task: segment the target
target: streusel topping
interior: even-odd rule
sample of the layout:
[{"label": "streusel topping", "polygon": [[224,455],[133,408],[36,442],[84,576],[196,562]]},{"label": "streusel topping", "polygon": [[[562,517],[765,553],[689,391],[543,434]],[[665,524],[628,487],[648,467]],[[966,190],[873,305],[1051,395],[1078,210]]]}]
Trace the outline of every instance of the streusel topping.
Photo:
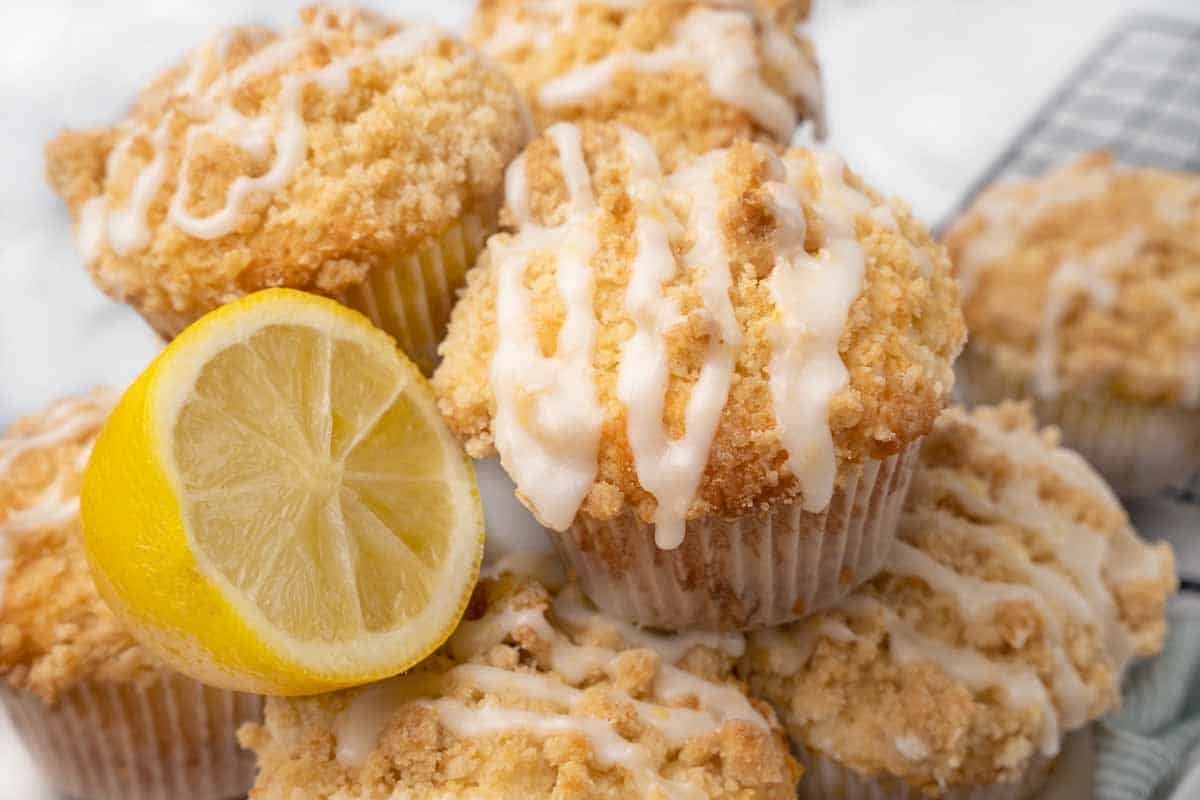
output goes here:
[{"label": "streusel topping", "polygon": [[1001,183],[987,190],[945,238],[960,276],[973,349],[979,348],[1008,372],[1028,375],[1032,392],[1050,400],[1062,393],[1097,393],[1145,403],[1200,407],[1200,258],[1200,175],[1119,166],[1107,154],[1095,153],[1037,179]]},{"label": "streusel topping", "polygon": [[477,9],[467,37],[511,72],[542,127],[561,121],[617,121],[641,131],[655,143],[669,168],[689,154],[703,153],[742,138],[788,143],[799,122],[808,119],[822,125],[823,104],[820,78],[810,41],[795,31],[797,22],[807,11],[807,4],[790,0],[767,2],[682,2],[675,0],[611,3],[604,0],[556,0],[534,4],[510,0],[484,0]]},{"label": "streusel topping", "polygon": [[482,580],[467,618],[440,652],[404,676],[362,689],[312,698],[268,701],[265,725],[244,727],[240,738],[258,754],[261,773],[250,797],[265,800],[289,797],[302,786],[306,796],[404,797],[587,798],[792,798],[797,774],[771,710],[747,697],[731,674],[732,661],[745,647],[741,636],[704,633],[657,635],[608,618],[593,610],[572,585],[550,591],[532,579],[508,574]]},{"label": "streusel topping", "polygon": [[133,300],[161,334],[172,335],[206,310],[256,289],[280,285],[334,295],[359,282],[372,267],[391,262],[443,233],[468,210],[497,204],[504,168],[529,136],[524,104],[508,79],[451,36],[426,26],[401,24],[367,11],[313,6],[301,11],[301,26],[281,34],[257,27],[224,30],[160,77],[140,98],[128,118],[111,129],[65,132],[47,146],[48,174],[76,217],[78,244],[98,285],[114,298]]},{"label": "streusel topping", "polygon": [[1132,659],[1157,653],[1165,637],[1165,604],[1176,585],[1173,556],[1167,544],[1150,545],[1138,539],[1115,496],[1079,455],[1059,447],[1054,429],[1036,430],[1027,405],[1007,404],[970,413],[947,410],[926,440],[891,559],[881,575],[863,587],[842,606],[785,628],[753,633],[741,667],[754,692],[774,704],[797,745],[869,776],[894,777],[926,790],[1016,779],[1032,758],[1055,755],[1065,734],[1117,707],[1122,673]]},{"label": "streusel topping", "polygon": [[711,512],[739,513],[775,499],[797,499],[813,510],[825,508],[844,464],[889,456],[928,431],[952,388],[951,362],[961,346],[964,330],[947,257],[901,203],[881,199],[830,153],[796,149],[782,153],[747,141],[701,156],[667,175],[647,140],[622,125],[559,123],[535,141],[508,171],[507,232],[493,237],[454,313],[434,383],[444,415],[475,457],[499,451],[524,500],[550,527],[565,528],[578,511],[606,520],[631,505],[656,526],[662,546],[678,545],[685,519]]},{"label": "streusel topping", "polygon": [[31,690],[49,702],[81,681],[121,683],[158,673],[158,666],[120,625],[97,593],[85,558],[79,519],[79,487],[91,447],[117,397],[110,390],[97,390],[86,396],[54,403],[43,413],[24,418],[13,425],[0,441],[0,674],[11,686]]}]

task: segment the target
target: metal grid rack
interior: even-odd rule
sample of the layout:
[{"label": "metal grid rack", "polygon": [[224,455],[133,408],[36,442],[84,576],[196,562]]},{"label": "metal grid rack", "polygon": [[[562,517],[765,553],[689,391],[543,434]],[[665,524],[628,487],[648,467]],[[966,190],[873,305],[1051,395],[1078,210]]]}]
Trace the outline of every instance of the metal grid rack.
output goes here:
[{"label": "metal grid rack", "polygon": [[[1125,164],[1200,172],[1200,24],[1155,16],[1134,16],[1125,19],[1078,64],[1017,134],[1000,156],[978,177],[938,229],[942,229],[963,212],[983,189],[997,180],[1037,175],[1092,150],[1107,149]],[[1135,504],[1130,510],[1142,531],[1175,541],[1181,558],[1179,564],[1183,589],[1200,594],[1200,562],[1196,548],[1188,548],[1190,557],[1178,549],[1179,540],[1200,538],[1200,473],[1182,485],[1165,491],[1159,498]],[[1164,506],[1185,507],[1197,530],[1156,530]]]},{"label": "metal grid rack", "polygon": [[1125,164],[1200,172],[1200,24],[1153,16],[1135,16],[1124,19],[1069,75],[986,171],[975,181],[942,225],[958,216],[980,191],[997,179],[1035,175],[1089,151],[1106,148]]}]

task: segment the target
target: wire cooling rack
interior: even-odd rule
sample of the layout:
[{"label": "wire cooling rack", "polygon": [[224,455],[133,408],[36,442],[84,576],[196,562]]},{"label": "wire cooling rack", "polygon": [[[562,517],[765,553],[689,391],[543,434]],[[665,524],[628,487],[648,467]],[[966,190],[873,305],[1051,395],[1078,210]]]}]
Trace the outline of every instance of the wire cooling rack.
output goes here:
[{"label": "wire cooling rack", "polygon": [[1037,175],[1058,164],[1095,149],[1108,149],[1123,163],[1180,170],[1200,171],[1200,24],[1162,17],[1135,16],[1125,18],[1066,78],[988,169],[974,182],[943,224],[953,220],[988,185],[1001,178]]},{"label": "wire cooling rack", "polygon": [[[984,188],[997,180],[1037,175],[1087,152],[1105,148],[1125,164],[1200,172],[1200,23],[1153,16],[1132,16],[1126,18],[1091,51],[1026,123],[999,157],[977,178],[938,229],[942,229],[960,214]],[[1176,548],[1184,590],[1200,593],[1200,473],[1182,485],[1166,490],[1160,497],[1131,503],[1128,510],[1142,533],[1172,541]]]}]

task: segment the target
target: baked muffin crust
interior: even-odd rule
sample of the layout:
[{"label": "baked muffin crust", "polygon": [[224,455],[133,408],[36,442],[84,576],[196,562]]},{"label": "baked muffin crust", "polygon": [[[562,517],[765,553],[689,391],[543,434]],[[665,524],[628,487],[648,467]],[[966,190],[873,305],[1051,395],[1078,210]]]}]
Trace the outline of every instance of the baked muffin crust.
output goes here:
[{"label": "baked muffin crust", "polygon": [[158,674],[161,668],[120,625],[97,593],[85,558],[78,512],[79,485],[93,442],[117,397],[113,391],[98,389],[86,396],[57,402],[43,412],[18,420],[0,441],[0,563],[0,574],[8,573],[0,583],[0,674],[11,686],[32,691],[48,703],[81,682],[124,683]]},{"label": "baked muffin crust", "polygon": [[504,168],[528,137],[526,111],[510,81],[451,36],[423,26],[403,25],[367,11],[310,6],[301,12],[301,26],[282,35],[256,26],[223,31],[158,78],[140,97],[126,119],[110,129],[65,132],[47,146],[47,175],[76,218],[78,242],[97,285],[112,297],[135,305],[159,333],[170,337],[206,311],[255,289],[286,285],[335,297],[363,280],[367,272],[440,236],[467,211],[494,212]]},{"label": "baked muffin crust", "polygon": [[[595,317],[594,343],[580,373],[594,382],[597,415],[594,480],[585,481],[582,512],[606,520],[631,505],[649,522],[658,503],[640,481],[628,430],[630,415],[619,385],[624,354],[638,326],[630,310],[628,293],[639,251],[637,230],[647,219],[665,221],[667,254],[659,243],[657,258],[673,268],[661,283],[662,294],[676,303],[680,314],[660,329],[666,369],[662,424],[671,440],[688,433],[689,402],[715,348],[729,347],[732,354],[727,395],[714,427],[710,446],[698,453],[698,484],[687,515],[738,514],[778,499],[797,499],[801,494],[776,417],[771,380],[773,356],[787,345],[789,332],[827,328],[823,355],[843,363],[845,384],[830,394],[826,419],[837,465],[887,457],[926,433],[945,402],[953,382],[950,366],[965,334],[946,254],[898,201],[885,201],[830,154],[794,149],[783,153],[746,141],[703,157],[664,177],[630,160],[646,160],[634,143],[640,137],[617,125],[589,123],[578,126],[579,164],[571,181],[590,183],[595,209],[575,218],[560,156],[576,128],[566,125],[536,139],[510,170],[509,206],[503,213],[511,231],[493,237],[455,310],[433,382],[445,417],[476,458],[495,453],[497,317],[498,259],[515,264],[527,293],[531,331],[543,356],[555,355],[568,313],[559,284],[564,269],[545,240],[547,228],[582,225],[568,240],[594,235],[596,245],[580,274],[593,279],[592,302],[576,303],[576,317]],[[846,299],[845,320],[824,321],[809,302],[780,312],[771,275],[802,263],[833,275],[846,266],[846,247],[862,255],[862,285]],[[818,369],[814,356],[800,349],[798,373]],[[572,444],[587,435],[584,425],[563,424]],[[712,289],[710,278],[728,268],[728,289]],[[559,381],[558,388],[580,385],[574,374]],[[583,402],[561,403],[574,414]],[[645,198],[663,195],[658,207]]]},{"label": "baked muffin crust", "polygon": [[961,279],[972,350],[979,349],[1007,373],[1029,375],[1033,392],[1046,399],[1069,393],[1109,396],[1139,404],[1200,407],[1200,260],[1200,177],[1190,174],[1122,167],[1105,153],[1094,153],[1040,178],[1003,183],[990,188],[950,230],[945,239]]},{"label": "baked muffin crust", "polygon": [[732,658],[745,646],[741,636],[709,634],[654,635],[593,612],[573,586],[551,592],[531,578],[506,575],[482,580],[465,622],[442,650],[403,677],[362,689],[311,698],[269,700],[265,725],[243,727],[241,741],[257,752],[261,773],[250,796],[259,800],[292,797],[298,790],[311,797],[382,798],[394,797],[623,798],[666,796],[728,798],[794,798],[796,771],[770,709],[747,698],[731,675]]},{"label": "baked muffin crust", "polygon": [[467,38],[508,70],[527,99],[539,128],[560,121],[617,121],[635,128],[652,139],[670,168],[688,153],[699,154],[742,138],[787,143],[799,122],[808,119],[823,127],[823,101],[819,74],[810,40],[795,31],[798,21],[807,15],[808,3],[789,0],[738,4],[660,0],[631,3],[570,0],[533,4],[512,0],[482,0],[471,21]]},{"label": "baked muffin crust", "polygon": [[773,703],[798,746],[876,780],[896,779],[928,792],[1017,780],[1036,759],[1054,757],[1064,735],[1118,706],[1121,676],[1131,659],[1158,653],[1165,636],[1165,604],[1177,584],[1170,546],[1140,542],[1113,494],[1077,454],[1058,448],[1055,429],[1036,430],[1027,405],[1009,404],[974,411],[947,410],[926,440],[889,566],[840,607],[787,627],[754,633],[740,668],[756,694]]}]

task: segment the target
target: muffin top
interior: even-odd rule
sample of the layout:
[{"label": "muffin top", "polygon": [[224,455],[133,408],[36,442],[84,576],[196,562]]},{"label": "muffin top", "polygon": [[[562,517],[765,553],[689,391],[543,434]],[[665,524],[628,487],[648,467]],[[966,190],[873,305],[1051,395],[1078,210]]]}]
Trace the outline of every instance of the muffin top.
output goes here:
[{"label": "muffin top", "polygon": [[1165,605],[1177,582],[1169,545],[1140,541],[1111,491],[1075,452],[1059,448],[1055,429],[1037,431],[1027,405],[1007,404],[970,413],[947,410],[925,441],[892,556],[883,573],[860,589],[845,605],[784,628],[754,633],[740,669],[757,695],[773,703],[795,741],[805,749],[872,777],[894,777],[927,791],[1016,779],[1032,759],[1056,754],[1063,735],[1118,706],[1122,672],[1132,658],[1157,653],[1165,637]]},{"label": "muffin top", "polygon": [[97,593],[85,557],[79,518],[79,486],[91,447],[117,397],[109,390],[96,390],[84,397],[56,402],[43,413],[18,420],[0,440],[0,674],[11,686],[33,691],[49,703],[80,682],[122,683],[157,673],[159,667],[122,628]]},{"label": "muffin top", "polygon": [[403,676],[366,688],[310,698],[268,700],[265,725],[243,727],[241,741],[257,753],[260,772],[252,799],[290,798],[302,786],[307,797],[425,797],[794,798],[797,771],[771,709],[747,697],[732,675],[732,660],[743,651],[744,641],[739,635],[697,634],[656,635],[598,614],[572,585],[550,591],[534,579],[509,574],[482,580],[464,622],[439,652]]},{"label": "muffin top", "polygon": [[523,500],[545,525],[563,530],[579,511],[604,520],[631,508],[656,526],[661,547],[678,546],[685,519],[711,513],[739,514],[778,499],[802,501],[807,509],[823,510],[847,465],[893,454],[928,431],[952,387],[950,363],[962,345],[964,329],[948,258],[900,202],[882,200],[832,154],[743,142],[698,158],[665,176],[647,139],[613,123],[558,124],[539,137],[508,170],[506,219],[511,231],[493,236],[454,312],[434,383],[446,419],[476,457],[498,451]]},{"label": "muffin top", "polygon": [[946,243],[960,275],[972,348],[984,351],[1009,372],[1027,377],[1036,395],[1051,399],[1063,392],[1111,394],[1130,401],[1196,408],[1200,405],[1200,215],[1200,175],[1121,167],[1108,154],[1094,153],[1038,179],[1005,182],[989,188],[947,234]]},{"label": "muffin top", "polygon": [[809,40],[796,32],[796,23],[807,14],[807,2],[780,0],[735,3],[658,0],[613,3],[600,0],[556,0],[534,4],[513,0],[483,0],[477,7],[467,38],[508,70],[527,99],[537,123],[543,127],[558,121],[619,121],[644,133],[655,143],[669,168],[684,156],[730,145],[739,137],[788,144],[798,124],[807,118],[823,128],[821,79]]},{"label": "muffin top", "polygon": [[127,118],[112,128],[64,132],[47,146],[48,178],[76,216],[78,245],[100,288],[119,299],[134,301],[160,333],[171,336],[202,312],[249,291],[274,285],[305,289],[334,296],[360,281],[368,270],[443,233],[468,209],[498,203],[504,168],[529,136],[523,103],[509,80],[448,34],[354,9],[336,11],[317,6],[302,10],[300,27],[282,34],[253,26],[225,30],[157,79],[136,101]]}]

